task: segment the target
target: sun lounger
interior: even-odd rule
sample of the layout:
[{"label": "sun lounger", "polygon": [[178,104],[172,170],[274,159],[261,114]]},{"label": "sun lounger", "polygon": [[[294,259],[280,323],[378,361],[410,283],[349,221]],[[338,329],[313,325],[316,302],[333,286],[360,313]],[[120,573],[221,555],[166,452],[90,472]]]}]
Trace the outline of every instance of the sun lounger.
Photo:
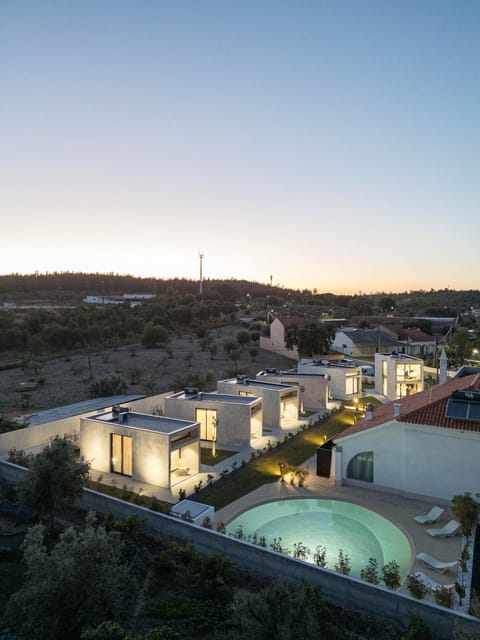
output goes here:
[{"label": "sun lounger", "polygon": [[454,520],[450,520],[444,527],[440,528],[436,528],[426,529],[426,531],[430,536],[435,537],[448,537],[456,535],[460,528],[460,523]]},{"label": "sun lounger", "polygon": [[432,524],[438,521],[443,514],[445,509],[435,506],[430,510],[430,512],[424,515],[419,515],[414,517],[415,521],[420,524]]},{"label": "sun lounger", "polygon": [[437,582],[425,574],[421,572],[417,572],[413,574],[429,591],[434,592],[438,589],[443,588],[449,590],[454,588],[455,584],[451,584],[443,585]]},{"label": "sun lounger", "polygon": [[453,571],[456,567],[458,563],[457,561],[449,562],[442,562],[426,553],[420,553],[415,557],[421,561],[429,568],[439,572],[443,574],[449,569]]}]

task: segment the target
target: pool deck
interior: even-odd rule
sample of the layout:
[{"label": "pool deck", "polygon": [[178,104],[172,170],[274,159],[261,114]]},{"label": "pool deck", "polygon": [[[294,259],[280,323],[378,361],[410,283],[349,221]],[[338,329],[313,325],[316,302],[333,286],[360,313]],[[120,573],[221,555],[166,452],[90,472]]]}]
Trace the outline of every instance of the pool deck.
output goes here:
[{"label": "pool deck", "polygon": [[[303,465],[310,469],[303,488],[279,481],[264,485],[216,512],[216,521],[227,523],[251,507],[274,500],[293,498],[321,498],[341,500],[354,503],[368,508],[380,514],[398,526],[407,537],[411,545],[412,557],[409,573],[421,571],[440,584],[451,584],[456,582],[456,572],[448,571],[444,574],[429,569],[415,557],[419,553],[424,552],[442,561],[458,560],[463,536],[459,534],[453,537],[435,538],[426,533],[426,528],[441,527],[454,517],[447,507],[439,522],[432,525],[422,526],[414,521],[414,516],[428,513],[435,503],[376,490],[349,486],[334,486],[330,479],[316,476],[316,458],[312,457]],[[408,594],[405,580],[400,591]],[[433,597],[427,593],[426,599],[433,601]]]}]

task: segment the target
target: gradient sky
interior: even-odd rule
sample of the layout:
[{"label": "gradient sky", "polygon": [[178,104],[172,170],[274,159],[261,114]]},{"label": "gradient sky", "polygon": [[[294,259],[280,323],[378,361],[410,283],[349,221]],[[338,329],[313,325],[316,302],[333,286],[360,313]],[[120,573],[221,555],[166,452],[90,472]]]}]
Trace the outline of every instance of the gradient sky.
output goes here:
[{"label": "gradient sky", "polygon": [[44,271],[101,271],[160,277],[198,278],[200,250],[206,278],[243,278],[286,286],[337,292],[401,291],[409,289],[480,288],[480,2],[476,0],[274,0],[133,0],[0,1],[0,273]]}]

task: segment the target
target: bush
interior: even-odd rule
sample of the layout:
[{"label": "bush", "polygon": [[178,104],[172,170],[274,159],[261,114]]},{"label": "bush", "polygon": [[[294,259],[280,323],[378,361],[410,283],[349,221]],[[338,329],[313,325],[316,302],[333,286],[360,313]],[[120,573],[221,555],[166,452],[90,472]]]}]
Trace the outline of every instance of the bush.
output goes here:
[{"label": "bush", "polygon": [[119,375],[111,375],[93,381],[87,388],[90,398],[101,397],[107,397],[122,394],[126,392],[128,388],[128,385],[125,379]]},{"label": "bush", "polygon": [[423,599],[428,591],[425,586],[414,574],[410,574],[407,578],[407,584],[408,590],[412,596],[418,599]]}]

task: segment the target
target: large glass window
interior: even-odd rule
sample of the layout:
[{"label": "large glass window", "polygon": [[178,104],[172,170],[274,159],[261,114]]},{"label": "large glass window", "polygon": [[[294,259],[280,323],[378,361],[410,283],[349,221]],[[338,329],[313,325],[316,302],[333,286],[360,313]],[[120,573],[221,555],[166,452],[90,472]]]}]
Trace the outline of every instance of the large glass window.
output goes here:
[{"label": "large glass window", "polygon": [[111,434],[111,472],[118,473],[123,475],[132,476],[132,437],[116,434]]},{"label": "large glass window", "polygon": [[196,408],[195,419],[200,425],[200,436],[201,440],[209,440],[211,441],[216,440],[216,435],[215,431],[217,424],[217,409]]},{"label": "large glass window", "polygon": [[358,394],[359,392],[359,382],[360,376],[358,375],[351,375],[346,377],[346,395]]},{"label": "large glass window", "polygon": [[373,454],[372,450],[367,452],[363,452],[356,455],[349,461],[347,468],[347,478],[355,479],[369,482],[373,482]]}]

